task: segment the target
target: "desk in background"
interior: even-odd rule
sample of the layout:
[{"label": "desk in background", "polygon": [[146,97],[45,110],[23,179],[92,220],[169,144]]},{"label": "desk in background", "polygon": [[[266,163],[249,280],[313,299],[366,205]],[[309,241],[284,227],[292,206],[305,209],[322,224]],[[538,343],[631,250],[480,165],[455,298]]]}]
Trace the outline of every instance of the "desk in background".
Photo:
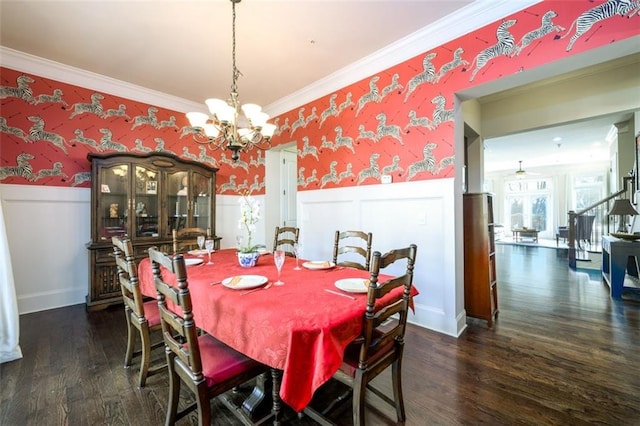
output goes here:
[{"label": "desk in background", "polygon": [[602,236],[602,276],[605,281],[609,285],[611,297],[618,299],[622,297],[624,286],[625,276],[628,269],[633,269],[629,271],[637,277],[637,266],[633,268],[628,268],[629,262],[629,257],[633,258],[632,265],[637,265],[637,259],[640,257],[640,242],[628,241],[610,236]]}]

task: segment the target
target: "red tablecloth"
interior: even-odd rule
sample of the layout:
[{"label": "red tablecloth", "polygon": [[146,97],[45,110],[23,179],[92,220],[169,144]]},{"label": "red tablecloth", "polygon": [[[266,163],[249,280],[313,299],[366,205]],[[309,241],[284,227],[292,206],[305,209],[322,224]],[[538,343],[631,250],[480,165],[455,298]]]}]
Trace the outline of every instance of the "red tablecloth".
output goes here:
[{"label": "red tablecloth", "polygon": [[[363,317],[366,305],[366,294],[350,294],[355,300],[329,293],[323,289],[339,290],[334,287],[335,280],[345,278],[368,278],[368,272],[348,268],[325,270],[294,270],[295,258],[286,258],[281,277],[285,285],[242,295],[245,290],[231,289],[219,284],[209,285],[225,278],[240,275],[263,275],[273,282],[278,278],[272,255],[263,255],[254,268],[243,268],[238,265],[235,250],[221,250],[212,255],[213,265],[188,266],[188,281],[193,303],[194,318],[198,326],[235,349],[258,361],[283,371],[280,398],[295,410],[300,411],[309,403],[315,390],[332,376],[341,364],[345,347],[361,333]],[[149,258],[141,260],[139,267],[139,277],[143,294],[156,297]],[[401,288],[387,295],[388,300],[401,296]]]}]

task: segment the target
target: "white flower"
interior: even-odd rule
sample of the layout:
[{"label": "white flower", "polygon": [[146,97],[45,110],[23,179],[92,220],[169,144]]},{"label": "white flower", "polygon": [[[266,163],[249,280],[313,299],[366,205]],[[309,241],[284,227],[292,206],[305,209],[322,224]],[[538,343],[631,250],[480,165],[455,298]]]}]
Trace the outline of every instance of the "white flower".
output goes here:
[{"label": "white flower", "polygon": [[260,220],[260,203],[251,197],[250,192],[244,192],[239,200],[240,206],[240,217],[238,227],[242,230],[246,231],[247,235],[247,245],[238,247],[239,252],[251,252],[255,251],[255,245],[252,245],[252,234],[256,228],[255,224]]}]

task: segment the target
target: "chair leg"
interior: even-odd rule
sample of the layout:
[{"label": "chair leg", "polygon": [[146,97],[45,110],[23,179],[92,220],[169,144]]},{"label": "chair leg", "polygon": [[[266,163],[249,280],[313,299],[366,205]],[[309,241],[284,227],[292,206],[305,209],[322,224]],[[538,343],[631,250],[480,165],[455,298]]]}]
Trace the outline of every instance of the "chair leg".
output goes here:
[{"label": "chair leg", "polygon": [[210,400],[206,386],[204,382],[197,387],[196,401],[197,402],[198,418],[198,422],[199,426],[207,426],[211,424],[211,413]]},{"label": "chair leg", "polygon": [[354,378],[353,387],[353,397],[352,401],[353,419],[353,426],[365,426],[365,395],[366,385],[362,374],[359,370]]},{"label": "chair leg", "polygon": [[150,362],[150,345],[151,347],[150,333],[147,322],[139,324],[140,328],[141,348],[141,359],[139,377],[139,387],[144,387],[147,379]]},{"label": "chair leg", "polygon": [[124,367],[127,368],[131,366],[133,355],[135,343],[135,334],[134,327],[131,321],[130,311],[127,309],[125,310],[127,325],[127,350],[126,348]]},{"label": "chair leg", "polygon": [[179,399],[181,380],[177,373],[175,371],[173,367],[173,360],[167,355],[167,365],[171,367],[169,367],[169,398],[167,406],[167,414],[165,424],[165,426],[172,426],[175,424]]},{"label": "chair leg", "polygon": [[397,359],[392,365],[392,383],[395,406],[397,417],[398,422],[405,422],[405,413],[403,397],[402,389],[401,370],[402,372],[401,363],[401,354],[399,359]]}]

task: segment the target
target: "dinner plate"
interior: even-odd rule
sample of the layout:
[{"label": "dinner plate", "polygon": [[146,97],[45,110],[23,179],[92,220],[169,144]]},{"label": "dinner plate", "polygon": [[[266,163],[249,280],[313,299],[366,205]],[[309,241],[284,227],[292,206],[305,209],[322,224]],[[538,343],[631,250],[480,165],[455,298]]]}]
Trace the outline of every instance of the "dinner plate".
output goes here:
[{"label": "dinner plate", "polygon": [[196,249],[188,251],[189,254],[196,256],[204,255],[208,253],[207,250],[203,249]]},{"label": "dinner plate", "polygon": [[235,289],[249,289],[253,288],[258,287],[266,283],[268,280],[265,276],[255,275],[241,275],[237,276],[225,278],[222,282],[222,285],[228,288]]},{"label": "dinner plate", "polygon": [[203,261],[203,259],[189,258],[185,258],[187,259],[184,259],[186,267],[187,266],[191,266],[201,264]]},{"label": "dinner plate", "polygon": [[347,278],[345,279],[336,280],[335,285],[336,287],[341,290],[352,293],[367,293],[369,280],[364,278]]},{"label": "dinner plate", "polygon": [[307,269],[314,270],[320,270],[329,269],[335,267],[335,263],[328,261],[307,261],[301,265]]}]

